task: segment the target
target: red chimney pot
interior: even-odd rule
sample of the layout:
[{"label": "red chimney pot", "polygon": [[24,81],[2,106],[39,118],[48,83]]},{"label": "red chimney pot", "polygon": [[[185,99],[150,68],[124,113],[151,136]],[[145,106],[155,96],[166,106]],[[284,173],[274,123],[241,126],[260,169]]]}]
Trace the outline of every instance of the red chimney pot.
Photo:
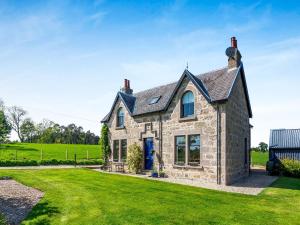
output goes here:
[{"label": "red chimney pot", "polygon": [[127,89],[127,79],[124,79],[124,89]]},{"label": "red chimney pot", "polygon": [[127,80],[127,88],[130,89],[130,80]]},{"label": "red chimney pot", "polygon": [[237,48],[237,42],[236,37],[231,37],[231,47],[236,48]]}]

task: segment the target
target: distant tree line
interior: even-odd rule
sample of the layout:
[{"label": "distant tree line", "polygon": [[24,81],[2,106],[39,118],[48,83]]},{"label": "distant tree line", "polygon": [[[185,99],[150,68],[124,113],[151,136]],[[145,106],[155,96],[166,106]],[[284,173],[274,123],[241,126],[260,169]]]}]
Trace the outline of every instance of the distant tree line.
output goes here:
[{"label": "distant tree line", "polygon": [[45,119],[41,122],[36,124],[31,119],[27,117],[27,112],[20,107],[14,106],[6,108],[2,100],[0,98],[0,143],[8,141],[9,135],[13,129],[17,134],[21,142],[32,143],[51,143],[74,144],[99,144],[99,138],[100,137],[89,131],[85,132],[81,126],[77,126],[74,124],[70,124],[66,126],[61,125],[57,123]]},{"label": "distant tree line", "polygon": [[265,142],[260,142],[258,146],[256,147],[254,147],[250,150],[254,151],[259,152],[268,152],[269,148],[268,150],[268,144],[264,143]]}]

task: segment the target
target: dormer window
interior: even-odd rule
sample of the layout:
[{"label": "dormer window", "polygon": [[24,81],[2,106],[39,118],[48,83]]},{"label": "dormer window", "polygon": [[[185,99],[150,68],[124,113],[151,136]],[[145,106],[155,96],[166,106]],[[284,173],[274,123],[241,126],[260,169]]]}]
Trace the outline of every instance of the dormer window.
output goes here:
[{"label": "dormer window", "polygon": [[157,97],[153,97],[149,99],[148,104],[150,105],[155,104],[160,100],[161,96],[155,96]]},{"label": "dormer window", "polygon": [[124,127],[124,112],[123,108],[119,108],[118,112],[117,113],[117,127]]},{"label": "dormer window", "polygon": [[186,91],[182,97],[181,102],[181,118],[190,117],[194,115],[194,95],[192,91]]}]

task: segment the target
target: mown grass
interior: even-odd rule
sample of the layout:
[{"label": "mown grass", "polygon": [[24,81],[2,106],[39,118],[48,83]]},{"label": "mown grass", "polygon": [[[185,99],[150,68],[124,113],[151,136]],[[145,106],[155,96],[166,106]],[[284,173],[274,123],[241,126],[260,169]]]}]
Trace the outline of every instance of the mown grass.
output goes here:
[{"label": "mown grass", "polygon": [[267,161],[268,161],[269,155],[269,153],[267,152],[258,152],[252,151],[251,154],[251,159],[252,165],[258,165],[265,166]]},{"label": "mown grass", "polygon": [[15,160],[17,157],[17,160],[42,160],[40,159],[48,160],[53,159],[62,160],[66,160],[66,158],[70,160],[74,160],[75,154],[78,160],[83,159],[97,159],[101,158],[100,145],[83,145],[61,144],[44,144],[22,143],[18,144],[8,144],[0,145],[0,160]]},{"label": "mown grass", "polygon": [[111,174],[105,174],[85,169],[71,169],[67,170],[22,170],[0,171],[0,175],[12,176],[16,180],[45,192],[45,196],[38,204],[29,215],[23,224],[145,224],[253,224],[300,224],[300,180],[291,178],[281,178],[258,196],[252,196],[222,192],[186,186]]}]

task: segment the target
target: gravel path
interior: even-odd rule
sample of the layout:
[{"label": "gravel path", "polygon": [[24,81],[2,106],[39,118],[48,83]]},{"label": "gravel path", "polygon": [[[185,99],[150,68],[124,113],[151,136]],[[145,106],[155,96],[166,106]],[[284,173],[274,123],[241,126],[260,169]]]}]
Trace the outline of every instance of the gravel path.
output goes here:
[{"label": "gravel path", "polygon": [[[165,182],[174,183],[204,188],[228,192],[239,193],[249,195],[257,195],[279,178],[275,176],[267,176],[265,170],[261,169],[253,168],[250,176],[246,178],[242,179],[235,183],[231,185],[225,186],[227,185],[220,185],[213,183],[209,183],[198,179],[178,178],[152,178],[147,175],[133,174],[129,174],[110,172],[104,172],[105,173],[113,173],[127,176],[131,176],[145,179],[156,180]],[[96,171],[102,172],[102,170],[96,169]]]},{"label": "gravel path", "polygon": [[23,185],[13,180],[0,180],[0,211],[5,217],[9,225],[13,225],[20,224],[22,220],[24,220],[33,207],[37,204],[42,197],[43,197],[44,193],[40,191]]}]

